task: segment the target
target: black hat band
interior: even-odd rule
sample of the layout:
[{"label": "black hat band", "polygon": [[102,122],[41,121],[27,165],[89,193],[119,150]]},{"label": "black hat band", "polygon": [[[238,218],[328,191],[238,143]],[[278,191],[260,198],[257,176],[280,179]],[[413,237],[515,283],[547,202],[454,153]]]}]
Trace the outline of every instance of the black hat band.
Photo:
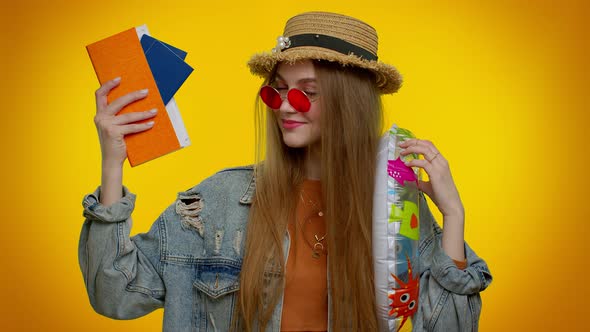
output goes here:
[{"label": "black hat band", "polygon": [[288,37],[290,43],[289,44],[288,49],[305,46],[314,46],[328,49],[347,55],[354,55],[360,58],[372,61],[377,61],[378,57],[370,52],[362,48],[341,39],[327,35],[317,34],[301,34]]}]

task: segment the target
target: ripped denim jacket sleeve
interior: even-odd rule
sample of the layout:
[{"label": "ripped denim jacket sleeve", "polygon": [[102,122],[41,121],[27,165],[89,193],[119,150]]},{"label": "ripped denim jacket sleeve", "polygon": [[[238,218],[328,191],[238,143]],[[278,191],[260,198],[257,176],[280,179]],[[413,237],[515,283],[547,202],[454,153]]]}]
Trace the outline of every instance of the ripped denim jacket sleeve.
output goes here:
[{"label": "ripped denim jacket sleeve", "polygon": [[146,314],[164,305],[165,289],[161,274],[160,253],[160,234],[161,216],[153,225],[148,233],[140,234],[130,238],[131,214],[134,208],[135,196],[125,188],[121,199],[107,208],[99,203],[100,187],[92,194],[86,195],[83,200],[85,222],[81,232],[79,244],[79,260],[90,302],[96,312],[109,317],[119,319],[132,319]]},{"label": "ripped denim jacket sleeve", "polygon": [[477,331],[479,318],[481,310],[481,301],[480,292],[486,289],[492,281],[491,274],[486,263],[465,243],[465,253],[467,260],[467,267],[463,270],[459,269],[454,262],[442,249],[442,230],[432,215],[423,194],[421,194],[420,215],[420,225],[421,229],[419,251],[421,264],[420,273],[420,307],[413,321],[415,331]]}]

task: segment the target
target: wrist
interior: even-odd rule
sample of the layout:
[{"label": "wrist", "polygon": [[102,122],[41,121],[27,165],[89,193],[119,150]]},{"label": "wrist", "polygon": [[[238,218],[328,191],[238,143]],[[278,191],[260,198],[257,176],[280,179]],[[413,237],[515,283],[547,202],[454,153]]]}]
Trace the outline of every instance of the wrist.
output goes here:
[{"label": "wrist", "polygon": [[460,206],[458,207],[449,209],[445,209],[445,210],[442,214],[444,219],[445,218],[456,220],[460,220],[463,221],[465,217],[465,213],[463,208],[464,207]]},{"label": "wrist", "polygon": [[463,228],[465,223],[465,219],[463,215],[453,214],[451,215],[443,215],[443,227],[445,227],[448,225],[454,225],[459,228]]},{"label": "wrist", "polygon": [[122,169],[124,160],[107,159],[103,159],[102,162],[102,169],[111,171],[112,170]]},{"label": "wrist", "polygon": [[122,162],[120,161],[108,159],[103,159],[102,164],[101,189],[100,197],[99,200],[102,205],[109,206],[119,200],[123,196],[122,191],[122,179],[123,175]]}]

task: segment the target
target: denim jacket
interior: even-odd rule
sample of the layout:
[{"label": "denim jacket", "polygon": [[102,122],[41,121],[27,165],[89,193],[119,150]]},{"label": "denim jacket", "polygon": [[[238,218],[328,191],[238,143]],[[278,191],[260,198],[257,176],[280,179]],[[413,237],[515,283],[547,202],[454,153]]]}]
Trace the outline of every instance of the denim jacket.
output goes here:
[{"label": "denim jacket", "polygon": [[[125,188],[122,199],[107,208],[99,203],[100,188],[83,198],[84,220],[79,243],[79,261],[91,305],[99,314],[118,319],[134,319],[159,308],[164,308],[163,331],[228,331],[235,305],[244,248],[248,215],[255,187],[252,166],[224,170],[210,177],[195,187],[179,194],[176,200],[157,219],[148,232],[130,237],[131,217],[136,197]],[[420,306],[412,321],[414,331],[477,331],[481,306],[480,292],[490,284],[492,277],[485,262],[481,259],[465,244],[468,267],[461,271],[441,248],[442,233],[422,196],[420,216],[421,229],[419,249],[420,259]],[[280,331],[283,300],[281,296],[265,331]],[[285,234],[284,249],[288,254],[289,236]]]}]

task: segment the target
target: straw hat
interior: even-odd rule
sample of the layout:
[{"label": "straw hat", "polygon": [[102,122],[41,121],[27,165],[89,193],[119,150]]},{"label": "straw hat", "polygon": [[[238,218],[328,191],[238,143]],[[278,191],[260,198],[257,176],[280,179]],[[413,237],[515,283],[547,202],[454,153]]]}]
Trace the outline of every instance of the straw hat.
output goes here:
[{"label": "straw hat", "polygon": [[378,45],[378,39],[376,30],[367,24],[355,18],[339,14],[324,12],[307,12],[293,17],[287,21],[283,35],[277,39],[277,44],[270,53],[263,53],[252,56],[248,63],[251,73],[266,78],[278,62],[292,63],[308,59],[317,59],[338,62],[344,66],[354,66],[366,69],[376,74],[376,84],[382,94],[395,93],[400,87],[403,79],[396,68],[378,61],[377,53]]}]

